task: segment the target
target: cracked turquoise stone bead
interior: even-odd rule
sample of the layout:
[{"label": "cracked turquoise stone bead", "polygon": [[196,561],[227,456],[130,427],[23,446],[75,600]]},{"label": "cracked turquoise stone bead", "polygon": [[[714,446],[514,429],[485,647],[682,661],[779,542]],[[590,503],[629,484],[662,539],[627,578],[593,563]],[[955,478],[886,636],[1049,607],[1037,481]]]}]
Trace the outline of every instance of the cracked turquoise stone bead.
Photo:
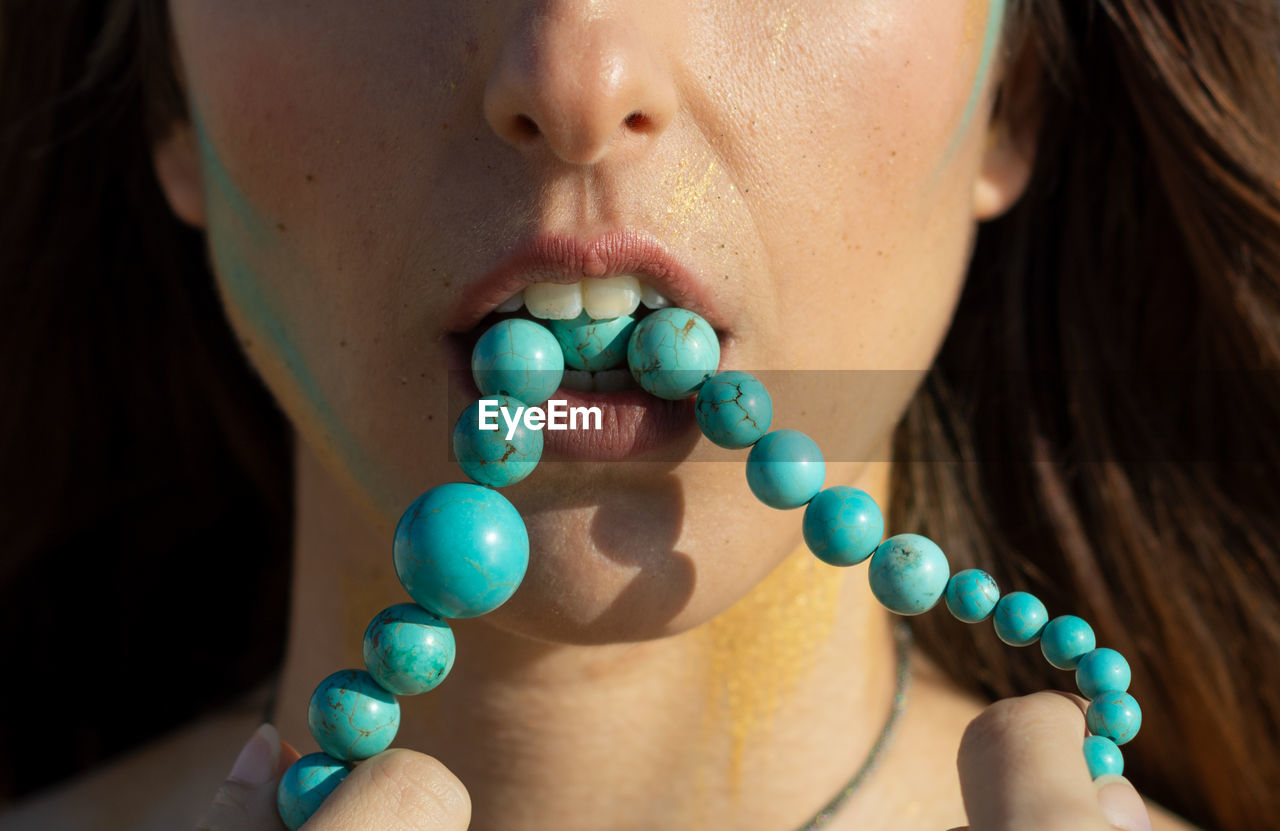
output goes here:
[{"label": "cracked turquoise stone bead", "polygon": [[296,831],[310,818],[332,791],[336,789],[351,770],[351,766],[323,753],[318,752],[302,756],[291,765],[283,775],[277,788],[277,807],[281,820],[290,831]]},{"label": "cracked turquoise stone bead", "polygon": [[633,315],[625,315],[608,319],[592,319],[585,311],[572,320],[547,320],[547,327],[559,343],[567,366],[573,369],[593,372],[623,367],[626,363],[629,341],[637,322]]},{"label": "cracked turquoise stone bead", "polygon": [[864,491],[850,486],[838,485],[820,491],[808,504],[805,510],[802,525],[803,536],[809,549],[822,561],[835,566],[851,566],[862,562],[869,558],[883,537],[884,525],[882,513],[873,498]]},{"label": "cracked turquoise stone bead", "polygon": [[1131,667],[1122,654],[1113,649],[1104,647],[1091,650],[1080,657],[1076,667],[1076,683],[1083,697],[1092,699],[1104,692],[1126,692],[1131,682]]},{"label": "cracked turquoise stone bead", "polygon": [[1061,615],[1050,620],[1041,633],[1040,640],[1042,652],[1049,663],[1059,669],[1067,670],[1076,668],[1081,657],[1095,648],[1096,638],[1092,627],[1083,619],[1073,615]]},{"label": "cracked turquoise stone bead", "polygon": [[751,374],[739,371],[719,372],[707,380],[698,391],[695,406],[695,415],[703,435],[718,446],[730,449],[746,448],[758,441],[769,429],[772,422],[773,408],[771,398],[763,384]]},{"label": "cracked turquoise stone bead", "polygon": [[1124,745],[1136,736],[1141,726],[1142,714],[1137,701],[1127,692],[1107,691],[1101,693],[1091,701],[1086,712],[1086,722],[1090,732],[1095,735],[1109,738],[1117,745]]},{"label": "cracked turquoise stone bead", "polygon": [[516,508],[497,491],[470,483],[449,483],[432,488],[417,498],[402,515],[394,534],[393,557],[396,574],[413,601],[443,618],[468,618],[482,615],[500,606],[516,591],[527,569],[530,543],[525,525]]},{"label": "cracked turquoise stone bead", "polygon": [[634,329],[628,345],[627,357],[630,370],[637,383],[649,393],[663,399],[678,400],[693,396],[706,379],[716,372],[720,357],[720,346],[715,331],[705,319],[693,312],[677,308],[663,308],[643,317]]},{"label": "cracked turquoise stone bead", "polygon": [[1047,610],[1042,602],[1034,595],[1026,592],[1016,591],[1005,595],[997,602],[993,615],[993,624],[997,637],[1006,644],[1013,646],[1026,646],[1036,642],[1048,621]]},{"label": "cracked turquoise stone bead", "polygon": [[946,605],[953,616],[965,623],[976,623],[986,620],[991,614],[999,600],[1000,594],[997,583],[991,575],[980,569],[972,568],[959,571],[949,579],[945,592]]},{"label": "cracked turquoise stone bead", "polygon": [[767,433],[751,447],[746,466],[746,477],[750,489],[761,502],[776,509],[794,509],[809,502],[821,489],[825,475],[825,464],[821,451],[812,439],[797,430],[781,429]]},{"label": "cracked turquoise stone bead", "polygon": [[[455,458],[463,472],[479,484],[497,488],[512,485],[526,478],[536,467],[543,451],[544,439],[541,431],[527,428],[522,417],[508,439],[509,428],[504,412],[511,418],[515,418],[523,403],[510,396],[494,394],[474,402],[459,416],[452,433],[452,447]],[[498,426],[489,430],[481,429],[482,402],[491,402],[484,407],[485,423]]]},{"label": "cracked turquoise stone bead", "polygon": [[471,364],[474,382],[484,396],[503,394],[513,397],[526,405],[535,406],[546,402],[561,384],[564,368],[564,356],[556,339],[545,327],[526,319],[514,318],[499,322],[482,334],[473,350]]},{"label": "cracked turquoise stone bead", "polygon": [[1095,779],[1101,776],[1110,774],[1123,775],[1124,763],[1122,752],[1116,744],[1108,738],[1094,735],[1086,737],[1084,741],[1084,755],[1091,777]]},{"label": "cracked turquoise stone bead", "polygon": [[868,575],[871,590],[879,602],[891,611],[900,615],[915,615],[924,613],[936,605],[944,593],[950,574],[947,558],[937,544],[923,536],[915,534],[899,534],[882,541],[872,554]]},{"label": "cracked turquoise stone bead", "polygon": [[308,724],[313,737],[322,750],[333,758],[345,761],[363,760],[384,751],[395,738],[400,723],[400,706],[394,695],[380,686],[366,670],[344,669],[329,675],[317,687],[310,700],[308,708]]},{"label": "cracked turquoise stone bead", "polygon": [[446,621],[414,603],[400,603],[384,609],[373,618],[363,634],[362,651],[367,670],[379,685],[395,695],[417,695],[433,689],[446,677],[453,665],[456,654],[455,637]]}]

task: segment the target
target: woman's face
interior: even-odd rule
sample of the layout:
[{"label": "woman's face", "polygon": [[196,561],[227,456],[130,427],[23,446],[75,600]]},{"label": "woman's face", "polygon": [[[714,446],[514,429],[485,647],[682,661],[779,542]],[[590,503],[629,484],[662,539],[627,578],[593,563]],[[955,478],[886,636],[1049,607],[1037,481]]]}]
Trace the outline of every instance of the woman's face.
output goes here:
[{"label": "woman's face", "polygon": [[[425,488],[462,478],[449,453],[449,431],[468,394],[458,360],[469,333],[449,333],[501,299],[476,287],[519,246],[552,235],[579,247],[579,261],[560,268],[594,270],[599,239],[649,239],[688,272],[682,283],[646,279],[714,322],[724,343],[722,367],[759,372],[775,394],[775,426],[807,430],[828,453],[827,485],[858,480],[867,459],[885,459],[884,443],[945,334],[963,279],[975,222],[1007,208],[1025,183],[1027,166],[990,126],[1001,0],[927,4],[902,0],[560,0],[475,2],[170,0],[172,19],[192,123],[157,146],[157,171],[178,215],[205,228],[223,302],[244,349],[300,432],[369,512],[389,541],[404,508]],[[715,452],[694,428],[625,461],[545,461],[528,481],[506,491],[528,521],[532,545],[529,573],[516,597],[484,620],[543,639],[575,641],[635,639],[688,629],[727,608],[773,568],[799,543],[800,515],[762,507],[744,485],[743,454]],[[618,267],[647,279],[644,263]]]}]

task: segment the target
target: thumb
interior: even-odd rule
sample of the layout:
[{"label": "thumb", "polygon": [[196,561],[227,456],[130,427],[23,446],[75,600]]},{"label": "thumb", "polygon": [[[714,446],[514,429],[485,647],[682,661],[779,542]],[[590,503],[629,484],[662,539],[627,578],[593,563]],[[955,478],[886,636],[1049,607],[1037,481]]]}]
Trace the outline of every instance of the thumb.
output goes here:
[{"label": "thumb", "polygon": [[196,826],[196,831],[283,831],[284,827],[279,817],[276,805],[276,792],[279,779],[284,771],[299,756],[295,750],[281,742],[275,728],[269,724],[262,724],[251,736],[240,752],[229,774],[215,795],[211,804]]},{"label": "thumb", "polygon": [[357,829],[411,828],[420,831],[467,831],[471,817],[471,798],[460,780],[438,760],[425,754],[402,748],[393,748],[376,755],[356,765],[305,824],[305,831],[353,831]]},{"label": "thumb", "polygon": [[1115,828],[1125,831],[1152,831],[1151,819],[1142,797],[1130,782],[1122,776],[1111,774],[1094,779],[1100,808],[1109,823]]}]

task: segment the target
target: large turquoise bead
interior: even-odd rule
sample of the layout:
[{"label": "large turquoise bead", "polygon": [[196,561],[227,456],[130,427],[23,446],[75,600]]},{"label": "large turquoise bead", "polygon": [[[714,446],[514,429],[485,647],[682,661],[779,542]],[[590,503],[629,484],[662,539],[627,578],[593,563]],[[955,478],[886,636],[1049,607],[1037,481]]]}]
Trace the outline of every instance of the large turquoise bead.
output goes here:
[{"label": "large turquoise bead", "polygon": [[1091,650],[1080,657],[1076,667],[1076,683],[1082,695],[1091,699],[1104,692],[1126,692],[1131,682],[1131,667],[1122,654],[1113,649],[1104,647]]},{"label": "large turquoise bead", "polygon": [[953,616],[965,623],[977,623],[987,619],[995,608],[1000,596],[998,586],[994,578],[984,570],[972,568],[955,573],[948,582],[945,592],[946,603]]},{"label": "large turquoise bead", "polygon": [[1096,640],[1092,627],[1083,619],[1073,615],[1061,615],[1050,620],[1041,633],[1040,641],[1042,651],[1047,661],[1057,669],[1075,669],[1081,657],[1095,648]]},{"label": "large turquoise bead", "polygon": [[1101,776],[1110,774],[1122,775],[1124,768],[1124,761],[1122,753],[1117,745],[1109,738],[1094,735],[1086,737],[1083,746],[1085,758],[1091,777],[1095,779]]},{"label": "large turquoise bead", "polygon": [[900,615],[916,615],[928,611],[940,600],[949,581],[949,564],[942,550],[931,539],[915,534],[899,534],[885,540],[874,550],[868,570],[870,588],[879,602],[891,611]]},{"label": "large turquoise bead", "polygon": [[[452,444],[454,456],[464,473],[480,484],[495,487],[509,486],[526,478],[538,465],[544,446],[542,431],[529,429],[521,417],[509,439],[508,418],[515,419],[523,404],[513,397],[504,395],[491,395],[474,402],[460,416],[453,429]],[[497,429],[480,429],[483,402],[487,425],[497,425]]]},{"label": "large turquoise bead", "polygon": [[364,633],[362,650],[366,668],[380,686],[397,695],[416,695],[433,689],[446,677],[453,665],[456,653],[455,639],[451,629],[446,621],[414,603],[400,603],[384,609],[373,618]]},{"label": "large turquoise bead", "polygon": [[625,365],[630,337],[636,325],[636,319],[631,314],[608,319],[593,319],[583,311],[579,316],[571,320],[548,320],[547,326],[560,344],[566,365],[570,368],[592,372],[619,368]]},{"label": "large turquoise bead", "polygon": [[838,485],[820,491],[808,504],[805,510],[802,525],[803,536],[809,548],[820,560],[835,566],[848,566],[858,564],[869,558],[883,537],[884,525],[882,513],[873,498],[863,490],[843,485]]},{"label": "large turquoise bead", "polygon": [[641,319],[633,331],[628,347],[627,358],[632,375],[640,386],[651,394],[663,399],[676,400],[687,398],[695,394],[706,379],[714,373],[719,363],[720,347],[715,331],[705,319],[693,312],[677,308],[663,308]]},{"label": "large turquoise bead", "polygon": [[282,821],[290,831],[295,831],[303,825],[345,778],[352,767],[323,753],[318,752],[305,755],[294,762],[283,775],[277,787],[277,809]]},{"label": "large turquoise bead", "polygon": [[1136,736],[1141,726],[1142,714],[1137,701],[1128,692],[1107,691],[1101,693],[1091,701],[1086,712],[1086,723],[1092,734],[1109,738],[1118,745],[1124,745]]},{"label": "large turquoise bead", "polygon": [[512,318],[497,323],[481,335],[473,350],[471,363],[474,382],[483,395],[506,394],[530,406],[540,405],[550,398],[563,381],[564,357],[557,339],[545,327],[524,318]]},{"label": "large turquoise bead", "polygon": [[739,371],[719,372],[704,383],[698,392],[695,404],[695,415],[703,435],[719,446],[731,449],[739,449],[751,446],[766,433],[771,425],[773,412],[771,397],[762,383],[752,375]]},{"label": "large turquoise bead", "polygon": [[813,440],[803,433],[788,429],[779,429],[766,434],[751,448],[746,465],[746,476],[749,487],[760,501],[775,509],[794,509],[809,502],[821,489],[825,475],[825,464],[821,451]]},{"label": "large turquoise bead", "polygon": [[516,508],[497,491],[469,483],[448,483],[428,490],[414,501],[403,514],[394,533],[393,558],[397,575],[412,599],[428,610],[444,618],[468,618],[482,615],[500,606],[516,591],[528,567],[529,541],[526,527]]},{"label": "large turquoise bead", "polygon": [[997,602],[993,615],[993,626],[998,638],[1005,643],[1012,646],[1026,646],[1036,642],[1048,621],[1047,610],[1042,602],[1034,595],[1026,592],[1016,591],[1005,595]]},{"label": "large turquoise bead", "polygon": [[400,723],[400,706],[394,695],[380,686],[369,673],[363,670],[345,669],[331,674],[318,685],[310,700],[308,708],[308,724],[313,737],[323,751],[336,759],[351,761],[366,759],[386,749],[395,738]]}]

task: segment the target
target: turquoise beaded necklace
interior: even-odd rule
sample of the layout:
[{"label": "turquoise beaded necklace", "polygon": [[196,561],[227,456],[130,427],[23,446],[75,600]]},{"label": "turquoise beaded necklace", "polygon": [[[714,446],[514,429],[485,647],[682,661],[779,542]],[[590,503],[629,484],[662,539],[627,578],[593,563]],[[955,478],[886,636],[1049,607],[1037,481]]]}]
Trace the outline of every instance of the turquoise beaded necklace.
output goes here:
[{"label": "turquoise beaded necklace", "polygon": [[[364,669],[342,669],[321,680],[308,705],[308,725],[321,751],[299,758],[282,777],[277,794],[278,810],[288,829],[299,828],[356,764],[388,748],[400,727],[398,697],[426,693],[444,680],[455,661],[455,641],[447,619],[479,617],[505,603],[519,587],[528,566],[529,537],[520,513],[497,489],[526,479],[542,457],[542,432],[513,421],[509,430],[481,428],[486,414],[542,405],[560,387],[565,368],[593,371],[614,368],[624,357],[637,384],[648,393],[667,400],[695,398],[694,413],[703,436],[723,448],[749,449],[746,466],[747,486],[764,505],[783,510],[803,507],[802,531],[807,547],[824,563],[844,568],[867,561],[871,592],[888,610],[902,616],[922,615],[943,600],[956,619],[973,624],[991,618],[998,639],[1014,647],[1039,643],[1050,665],[1075,672],[1077,687],[1089,702],[1083,751],[1091,776],[1123,772],[1122,746],[1138,733],[1142,711],[1128,691],[1131,673],[1126,659],[1113,649],[1097,648],[1093,629],[1079,617],[1064,614],[1050,620],[1043,602],[1025,591],[1001,592],[992,576],[973,568],[952,574],[944,552],[927,537],[906,533],[884,539],[883,513],[866,491],[841,485],[824,488],[825,460],[814,440],[790,428],[771,430],[773,411],[770,395],[758,378],[741,371],[717,372],[721,350],[714,330],[701,316],[684,309],[664,308],[638,319],[630,315],[598,321],[583,315],[543,326],[525,318],[504,319],[483,333],[472,352],[472,376],[483,397],[463,411],[451,435],[455,458],[473,482],[441,484],[423,493],[404,512],[393,535],[393,560],[398,578],[413,602],[395,604],[375,615],[363,637]],[[841,791],[798,831],[823,827],[877,763],[902,710],[909,671],[910,629],[901,621],[895,629],[898,661],[894,706],[868,758]]]}]

